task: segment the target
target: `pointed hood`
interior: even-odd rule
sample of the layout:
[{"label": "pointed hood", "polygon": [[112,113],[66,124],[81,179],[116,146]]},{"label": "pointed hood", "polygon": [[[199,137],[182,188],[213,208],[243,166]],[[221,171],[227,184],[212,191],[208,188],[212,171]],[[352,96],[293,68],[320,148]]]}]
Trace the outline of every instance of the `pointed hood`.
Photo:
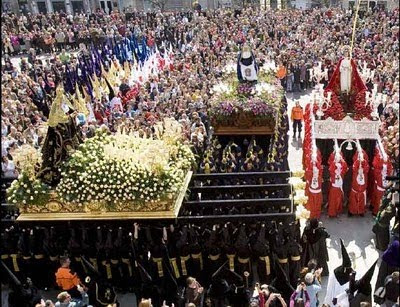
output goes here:
[{"label": "pointed hood", "polygon": [[266,239],[266,228],[265,224],[262,224],[258,234],[256,242],[253,244],[252,249],[258,256],[262,256],[263,257],[268,255],[269,253],[269,244],[267,240]]},{"label": "pointed hood", "polygon": [[226,265],[228,264],[228,260],[227,260],[216,270],[212,276],[211,281],[209,292],[210,295],[218,297],[219,296],[223,296],[227,294],[230,290],[229,284],[228,283],[224,277],[222,273],[226,271]]},{"label": "pointed hood", "polygon": [[244,224],[242,224],[240,228],[238,236],[236,241],[235,242],[235,247],[239,255],[239,256],[246,257],[248,256],[249,252],[249,239],[246,233],[246,225]]},{"label": "pointed hood", "polygon": [[285,272],[279,262],[275,260],[275,264],[274,269],[275,267],[275,273],[276,277],[275,278],[271,283],[272,286],[275,287],[285,300],[289,300],[291,295],[295,290],[290,283],[290,282]]},{"label": "pointed hood", "polygon": [[342,240],[341,238],[340,240],[341,245],[342,261],[342,265],[336,268],[334,271],[335,276],[340,285],[343,285],[349,281],[350,274],[352,271],[352,264],[349,256]]},{"label": "pointed hood", "polygon": [[221,253],[220,249],[218,245],[219,242],[217,234],[217,229],[215,228],[214,227],[211,231],[208,241],[206,243],[206,247],[208,248],[210,256],[211,255],[217,255]]},{"label": "pointed hood", "polygon": [[371,295],[372,289],[371,284],[371,280],[375,270],[376,265],[378,260],[377,259],[374,263],[368,270],[361,279],[357,280],[356,285],[356,289],[358,290],[357,294],[359,293],[363,294],[367,296]]}]

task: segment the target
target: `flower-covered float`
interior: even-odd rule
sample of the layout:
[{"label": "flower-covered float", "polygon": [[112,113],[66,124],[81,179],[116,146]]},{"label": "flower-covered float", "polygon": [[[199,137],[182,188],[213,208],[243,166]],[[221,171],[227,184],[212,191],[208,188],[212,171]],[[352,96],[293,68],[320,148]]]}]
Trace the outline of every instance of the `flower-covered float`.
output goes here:
[{"label": "flower-covered float", "polygon": [[17,155],[17,163],[20,170],[20,176],[8,190],[8,201],[18,206],[21,213],[19,219],[23,220],[42,219],[90,219],[97,218],[101,219],[124,218],[173,218],[177,215],[191,177],[191,169],[194,164],[194,155],[189,146],[184,144],[182,138],[181,125],[172,119],[167,119],[155,125],[153,137],[146,138],[135,132],[128,134],[119,132],[113,135],[106,131],[100,129],[93,138],[88,139],[78,147],[62,165],[60,181],[54,189],[38,178],[38,167],[41,157],[39,151],[31,147],[26,148]]},{"label": "flower-covered float", "polygon": [[[210,104],[209,115],[216,135],[237,134],[273,134],[274,132],[280,107],[284,97],[284,91],[279,81],[275,76],[275,72],[270,62],[260,67],[256,67],[256,76],[252,79],[241,76],[239,60],[238,65],[230,64],[225,67],[221,81],[210,90],[213,95]],[[246,69],[244,69],[242,74],[246,74]]]}]

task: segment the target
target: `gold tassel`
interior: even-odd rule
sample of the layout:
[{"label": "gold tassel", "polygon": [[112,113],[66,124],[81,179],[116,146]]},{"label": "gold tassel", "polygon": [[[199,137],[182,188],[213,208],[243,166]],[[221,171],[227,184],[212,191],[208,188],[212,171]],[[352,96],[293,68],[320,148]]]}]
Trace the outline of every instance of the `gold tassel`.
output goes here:
[{"label": "gold tassel", "polygon": [[154,261],[157,265],[158,273],[159,277],[163,277],[164,276],[162,262],[162,258],[153,258],[153,263]]},{"label": "gold tassel", "polygon": [[180,257],[182,271],[182,275],[185,276],[189,275],[187,274],[186,261],[189,260],[190,256],[185,256],[187,257]]},{"label": "gold tassel", "polygon": [[179,270],[177,265],[176,258],[172,258],[171,257],[170,262],[173,268],[175,276],[175,278],[179,278],[180,276]]},{"label": "gold tassel", "polygon": [[111,265],[105,261],[102,261],[102,266],[103,264],[106,268],[107,279],[112,279],[112,276]]},{"label": "gold tassel", "polygon": [[266,275],[270,275],[271,271],[270,270],[270,261],[269,256],[264,256],[266,257],[259,257],[259,259],[265,262],[266,268]]},{"label": "gold tassel", "polygon": [[90,263],[91,262],[94,267],[97,272],[98,270],[98,266],[97,259],[95,258],[89,258]]},{"label": "gold tassel", "polygon": [[10,256],[12,259],[13,267],[15,272],[19,272],[20,270],[19,266],[18,265],[17,259],[18,255],[16,254],[10,254]]},{"label": "gold tassel", "polygon": [[235,255],[227,255],[227,257],[229,260],[229,269],[232,271],[234,271],[234,261]]}]

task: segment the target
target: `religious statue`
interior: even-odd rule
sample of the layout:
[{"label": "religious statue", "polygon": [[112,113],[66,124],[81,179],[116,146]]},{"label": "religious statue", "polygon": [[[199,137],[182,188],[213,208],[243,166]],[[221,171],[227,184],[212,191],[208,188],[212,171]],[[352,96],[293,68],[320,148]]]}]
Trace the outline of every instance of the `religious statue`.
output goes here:
[{"label": "religious statue", "polygon": [[255,59],[250,47],[248,45],[244,45],[241,52],[240,52],[238,56],[237,69],[238,80],[242,83],[245,82],[256,82],[257,80],[258,66]]},{"label": "religious statue", "polygon": [[344,113],[355,113],[355,106],[357,97],[363,95],[365,96],[364,92],[368,90],[361,77],[357,70],[357,66],[355,62],[351,57],[351,50],[349,46],[344,46],[342,50],[343,50],[343,58],[340,59],[336,67],[326,88],[325,87],[325,92],[331,92],[338,97],[343,109]]},{"label": "religious statue", "polygon": [[46,137],[42,149],[42,153],[43,161],[38,176],[42,181],[51,186],[56,186],[59,182],[61,178],[61,173],[60,169],[62,162],[66,160],[79,145],[83,141],[80,130],[78,127],[77,122],[82,121],[82,117],[77,119],[77,115],[82,115],[86,116],[85,106],[81,103],[75,100],[75,107],[68,99],[62,86],[58,86],[56,92],[56,96],[53,101],[48,119],[48,128]]},{"label": "religious statue", "polygon": [[342,93],[344,93],[348,94],[350,92],[351,88],[352,68],[350,56],[350,52],[349,48],[344,47],[343,49],[344,53],[344,57],[340,64],[340,88]]}]

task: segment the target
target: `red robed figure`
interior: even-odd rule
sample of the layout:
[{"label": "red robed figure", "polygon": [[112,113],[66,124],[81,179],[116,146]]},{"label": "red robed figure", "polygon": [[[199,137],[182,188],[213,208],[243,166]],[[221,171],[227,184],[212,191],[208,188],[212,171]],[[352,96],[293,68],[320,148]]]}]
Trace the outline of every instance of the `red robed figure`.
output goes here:
[{"label": "red robed figure", "polygon": [[360,153],[356,152],[353,157],[353,162],[352,185],[351,190],[349,198],[349,213],[355,215],[362,215],[365,213],[366,201],[366,192],[368,180],[367,179],[369,168],[368,157],[365,151],[363,149],[361,154],[363,159],[359,159],[359,154]]},{"label": "red robed figure", "polygon": [[[342,212],[343,208],[343,200],[344,196],[343,189],[343,181],[344,177],[348,170],[348,166],[343,157],[342,153],[339,153],[340,159],[337,163],[335,160],[335,151],[330,156],[328,161],[330,177],[330,186],[328,198],[328,213],[329,217],[335,217]],[[339,164],[341,167],[339,170]]]},{"label": "red robed figure", "polygon": [[390,161],[384,161],[384,160],[379,150],[378,149],[378,153],[374,156],[373,163],[373,179],[374,183],[373,188],[371,195],[371,204],[373,208],[373,214],[375,215],[378,213],[381,201],[382,198],[387,187],[388,183],[385,178],[392,174],[393,167]]}]

